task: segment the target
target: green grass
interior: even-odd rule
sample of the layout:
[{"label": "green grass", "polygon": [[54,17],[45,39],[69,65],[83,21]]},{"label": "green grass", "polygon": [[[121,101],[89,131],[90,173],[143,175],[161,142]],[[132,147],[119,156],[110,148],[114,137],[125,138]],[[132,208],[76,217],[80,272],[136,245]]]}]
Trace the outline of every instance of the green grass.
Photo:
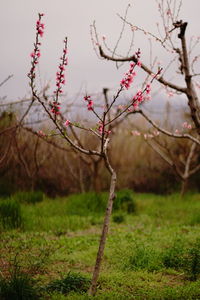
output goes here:
[{"label": "green grass", "polygon": [[[200,194],[188,194],[182,199],[177,193],[170,196],[161,196],[149,194],[132,194],[127,200],[119,201],[115,208],[114,214],[120,222],[116,222],[115,216],[111,221],[111,227],[105,250],[105,254],[98,286],[97,295],[93,298],[73,290],[66,296],[55,290],[47,293],[45,289],[50,283],[55,282],[59,283],[60,278],[66,278],[68,274],[81,274],[87,278],[91,278],[97,250],[107,195],[105,193],[99,196],[92,194],[74,195],[59,199],[45,199],[41,202],[33,204],[21,203],[21,208],[24,226],[19,229],[1,230],[0,257],[0,269],[3,277],[7,278],[15,265],[19,266],[20,272],[27,273],[38,282],[42,289],[42,299],[121,299],[173,299],[185,300],[192,299],[200,299],[200,247],[199,236],[200,224],[198,214],[200,210]],[[132,211],[128,211],[126,203],[131,203],[128,201],[133,201]]]}]

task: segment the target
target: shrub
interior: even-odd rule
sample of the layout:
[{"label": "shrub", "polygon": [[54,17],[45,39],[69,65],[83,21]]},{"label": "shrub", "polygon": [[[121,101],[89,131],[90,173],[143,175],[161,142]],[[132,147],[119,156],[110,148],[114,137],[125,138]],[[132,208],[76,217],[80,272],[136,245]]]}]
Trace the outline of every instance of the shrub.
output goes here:
[{"label": "shrub", "polygon": [[80,293],[83,293],[87,291],[89,287],[90,281],[88,278],[78,273],[75,273],[69,272],[66,277],[50,282],[46,288],[47,291],[50,292],[54,292],[56,291],[63,294],[67,294],[72,291]]},{"label": "shrub", "polygon": [[113,214],[112,220],[113,218],[113,222],[118,223],[123,223],[125,220],[125,216],[122,214],[115,214],[114,216]]},{"label": "shrub", "polygon": [[134,213],[136,210],[136,204],[133,198],[133,194],[131,190],[125,189],[126,190],[122,190],[118,192],[117,193],[115,201],[114,199],[113,210],[120,210],[124,211],[128,213]]},{"label": "shrub", "polygon": [[18,272],[17,273],[13,273],[13,274],[10,279],[0,278],[0,299],[5,300],[35,300],[39,299],[38,289],[35,287],[34,282],[29,276],[30,275]]},{"label": "shrub", "polygon": [[79,194],[72,195],[68,197],[67,208],[67,213],[70,214],[74,214],[86,216],[90,213],[94,213],[98,214],[104,212],[106,208],[106,198],[103,194],[99,194],[92,192],[89,193]]},{"label": "shrub", "polygon": [[[107,193],[101,193],[89,192],[87,193],[81,194],[77,194],[69,196],[67,200],[67,213],[70,214],[74,214],[81,215],[85,216],[91,213],[95,214],[100,214],[104,212],[106,208],[107,199],[108,195]],[[135,212],[136,208],[136,204],[133,200],[132,193],[130,190],[122,190],[117,193],[116,198],[114,201],[113,208],[114,211],[122,211],[126,212],[131,213]]]},{"label": "shrub", "polygon": [[16,192],[18,193],[14,194],[13,198],[18,201],[22,203],[34,204],[39,202],[43,201],[44,195],[41,191],[32,191],[26,192],[20,191],[22,192]]},{"label": "shrub", "polygon": [[18,228],[22,226],[22,217],[20,204],[16,201],[11,199],[6,199],[0,202],[0,212],[1,222],[4,229],[11,229]]},{"label": "shrub", "polygon": [[184,264],[184,268],[186,272],[186,273],[189,277],[189,279],[195,281],[197,280],[199,275],[200,275],[200,239],[197,239],[197,240],[194,245],[188,252],[186,258],[185,256]]},{"label": "shrub", "polygon": [[166,268],[170,268],[179,269],[183,266],[184,262],[183,255],[184,255],[184,251],[183,244],[181,241],[182,240],[176,240],[173,245],[173,246],[165,250],[162,256],[162,260],[163,264]]}]

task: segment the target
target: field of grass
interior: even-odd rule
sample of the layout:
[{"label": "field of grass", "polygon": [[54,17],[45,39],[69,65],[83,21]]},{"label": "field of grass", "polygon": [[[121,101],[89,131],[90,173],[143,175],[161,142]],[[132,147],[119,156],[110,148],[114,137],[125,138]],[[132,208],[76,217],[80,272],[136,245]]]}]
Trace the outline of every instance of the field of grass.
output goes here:
[{"label": "field of grass", "polygon": [[[129,191],[122,192],[118,196],[114,209],[109,235],[106,246],[104,259],[99,280],[97,293],[95,297],[89,297],[86,292],[91,276],[96,256],[107,194],[96,195],[92,193],[81,195],[72,195],[65,198],[49,199],[45,198],[40,201],[23,201],[23,197],[16,197],[19,204],[20,217],[17,224],[11,222],[11,226],[6,226],[6,218],[2,208],[6,201],[16,202],[15,196],[12,200],[0,199],[0,205],[0,299],[9,299],[3,292],[6,284],[16,284],[16,280],[20,278],[20,284],[34,286],[35,297],[19,298],[13,295],[11,299],[51,299],[55,300],[62,299],[80,300],[85,299],[164,299],[169,300],[178,299],[183,300],[200,299],[200,194],[188,194],[182,198],[177,194],[166,196],[161,196],[149,194],[135,194]],[[30,279],[28,283],[24,283],[24,275]]]}]

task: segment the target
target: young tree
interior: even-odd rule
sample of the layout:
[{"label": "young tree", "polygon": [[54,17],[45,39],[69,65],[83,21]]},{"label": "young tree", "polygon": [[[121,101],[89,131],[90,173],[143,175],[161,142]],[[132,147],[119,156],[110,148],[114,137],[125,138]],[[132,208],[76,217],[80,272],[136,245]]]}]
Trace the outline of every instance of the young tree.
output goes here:
[{"label": "young tree", "polygon": [[[65,83],[65,69],[68,63],[67,58],[68,49],[67,46],[67,38],[64,39],[64,47],[56,76],[56,87],[53,98],[48,104],[41,98],[36,89],[36,69],[41,53],[40,48],[44,30],[44,25],[41,20],[44,14],[40,14],[36,24],[36,39],[34,45],[34,49],[31,55],[31,68],[28,76],[30,79],[30,84],[32,95],[32,103],[38,101],[53,124],[55,133],[61,136],[76,152],[88,156],[97,157],[97,161],[103,161],[105,167],[110,175],[110,184],[109,195],[102,230],[92,281],[89,293],[93,296],[96,292],[96,289],[107,236],[109,227],[110,218],[112,211],[113,202],[115,198],[115,192],[117,176],[115,171],[111,163],[110,157],[111,153],[108,152],[109,144],[112,135],[111,128],[117,121],[120,122],[124,115],[131,111],[135,111],[149,96],[152,83],[160,73],[160,68],[158,71],[144,87],[144,88],[136,93],[125,105],[122,110],[117,110],[114,116],[112,113],[112,107],[116,104],[120,94],[126,89],[129,89],[136,75],[135,70],[136,68],[141,66],[140,57],[140,51],[138,50],[135,55],[137,62],[131,62],[129,69],[124,76],[119,84],[119,87],[116,93],[111,100],[106,99],[106,104],[101,114],[97,111],[90,95],[86,95],[84,98],[88,111],[94,114],[97,123],[95,128],[91,128],[64,118],[61,112],[60,101],[60,96],[63,92],[62,88]],[[84,130],[88,135],[92,135],[96,142],[96,147],[91,150],[90,145],[86,145],[81,141],[79,131]],[[72,132],[72,127],[74,131]]]}]

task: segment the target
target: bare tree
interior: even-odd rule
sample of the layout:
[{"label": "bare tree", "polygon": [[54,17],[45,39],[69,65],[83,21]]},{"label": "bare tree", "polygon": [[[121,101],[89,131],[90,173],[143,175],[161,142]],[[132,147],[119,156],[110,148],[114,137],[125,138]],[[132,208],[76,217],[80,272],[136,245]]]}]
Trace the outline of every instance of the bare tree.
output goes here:
[{"label": "bare tree", "polygon": [[148,139],[147,136],[145,139],[147,143],[170,167],[172,167],[177,176],[179,177],[182,183],[181,186],[181,196],[183,196],[187,190],[189,178],[200,170],[199,156],[199,152],[195,151],[197,147],[197,144],[193,142],[188,142],[188,145],[182,144],[182,148],[180,143],[175,145],[176,148],[174,149],[169,145],[168,145],[166,141],[164,144],[157,139],[156,138],[152,138]]},{"label": "bare tree", "polygon": [[[198,61],[199,55],[192,56],[192,52],[199,42],[198,38],[193,44],[188,45],[186,37],[186,31],[188,23],[179,19],[179,14],[181,9],[182,1],[172,0],[174,1],[162,0],[163,1],[157,0],[158,8],[161,18],[161,23],[162,29],[158,24],[159,34],[157,36],[138,26],[127,21],[127,16],[123,17],[119,16],[124,24],[128,25],[134,33],[140,32],[146,35],[153,41],[160,44],[164,49],[169,57],[170,54],[172,58],[170,64],[163,70],[161,75],[156,77],[157,82],[161,84],[161,86],[174,92],[178,96],[182,94],[187,98],[191,117],[196,131],[193,136],[189,134],[183,137],[188,138],[199,144],[199,137],[195,136],[200,134],[200,100],[198,97],[195,86],[197,86],[195,79],[199,75],[195,70],[195,66]],[[100,57],[118,63],[130,62],[131,61],[137,63],[138,59],[136,55],[122,57],[122,55],[117,55],[116,52],[121,36],[122,38],[123,30],[120,34],[120,37],[112,51],[105,42],[101,42],[98,36],[95,23],[92,26],[92,39],[95,48],[98,48]],[[163,76],[169,67],[175,60],[177,63],[177,69],[174,73],[178,74],[184,83],[182,86],[175,83],[175,81],[170,81]],[[155,127],[166,134],[179,138],[182,136],[171,133],[160,127],[152,120],[153,119],[140,109],[140,113]],[[142,70],[147,74],[147,78],[154,73],[156,57],[154,63],[149,66],[143,63],[141,65]]]}]

